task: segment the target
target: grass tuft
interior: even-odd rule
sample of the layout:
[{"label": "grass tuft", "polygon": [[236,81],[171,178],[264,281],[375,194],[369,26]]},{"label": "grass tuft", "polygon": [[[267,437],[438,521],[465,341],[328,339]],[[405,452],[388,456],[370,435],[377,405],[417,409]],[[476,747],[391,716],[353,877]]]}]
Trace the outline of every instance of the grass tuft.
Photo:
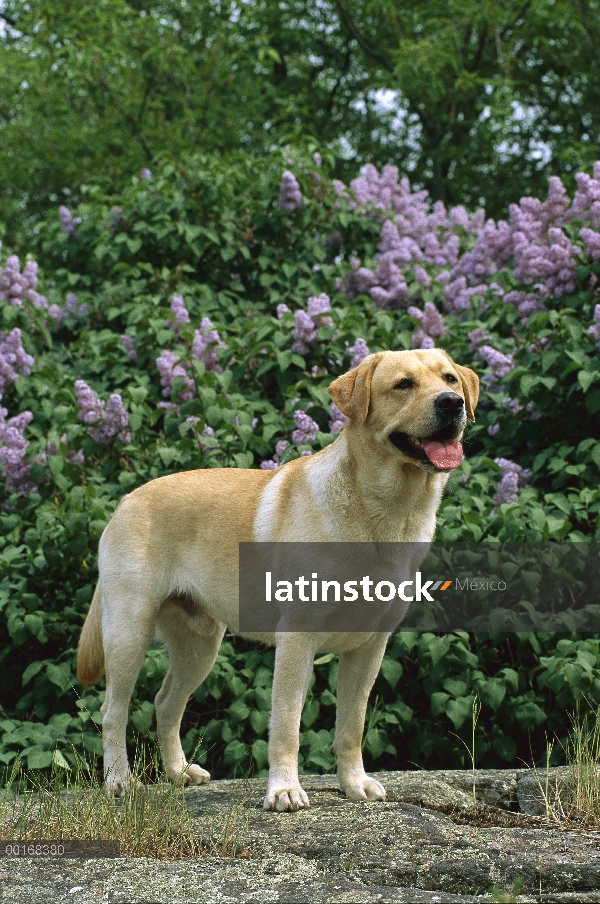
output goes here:
[{"label": "grass tuft", "polygon": [[[149,757],[143,750],[134,759],[132,787],[122,799],[108,797],[95,765],[78,756],[76,768],[72,771],[54,765],[50,774],[26,772],[18,760],[6,774],[4,788],[0,793],[0,837],[12,840],[107,840],[120,842],[121,856],[158,858],[172,860],[209,855],[243,856],[248,817],[244,815],[244,801],[235,802],[219,825],[213,819],[198,832],[187,806],[183,782],[175,783],[167,781],[161,766],[158,750]],[[151,775],[155,780],[153,784],[147,784]]]}]

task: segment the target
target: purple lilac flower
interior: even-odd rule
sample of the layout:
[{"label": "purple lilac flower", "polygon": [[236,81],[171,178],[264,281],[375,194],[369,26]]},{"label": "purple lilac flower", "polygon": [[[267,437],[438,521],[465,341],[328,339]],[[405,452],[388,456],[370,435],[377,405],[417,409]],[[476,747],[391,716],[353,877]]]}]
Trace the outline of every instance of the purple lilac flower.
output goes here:
[{"label": "purple lilac flower", "polygon": [[116,226],[122,218],[122,209],[118,206],[114,205],[111,209],[110,214],[111,212],[111,218],[110,222],[112,226]]},{"label": "purple lilac flower", "polygon": [[212,371],[220,371],[217,356],[217,350],[226,347],[221,340],[218,332],[209,318],[206,317],[201,320],[200,330],[195,330],[194,339],[192,345],[192,355],[195,359],[203,361],[207,370]]},{"label": "purple lilac flower", "polygon": [[26,262],[21,273],[19,259],[16,255],[10,255],[7,260],[4,269],[0,273],[0,300],[4,300],[16,307],[22,307],[23,301],[30,301],[36,309],[48,309],[47,299],[35,290],[38,283],[38,270],[37,263],[33,261]]},{"label": "purple lilac flower", "polygon": [[470,350],[473,352],[477,351],[482,344],[490,341],[490,337],[483,328],[477,328],[468,334],[470,342]]},{"label": "purple lilac flower", "polygon": [[190,323],[190,317],[185,305],[183,298],[180,294],[173,294],[170,309],[174,318],[173,320],[167,319],[165,325],[177,333],[180,331],[181,327],[189,323]]},{"label": "purple lilac flower", "polygon": [[297,353],[303,355],[307,354],[312,346],[318,341],[318,329],[322,326],[332,326],[333,322],[329,314],[331,307],[329,297],[324,293],[318,296],[309,297],[306,311],[301,310],[294,313],[295,321],[295,327],[293,333],[293,339],[292,350]]},{"label": "purple lilac flower", "polygon": [[531,471],[523,468],[517,464],[507,459],[501,458],[496,458],[495,462],[500,468],[502,473],[502,477],[497,487],[497,491],[494,501],[494,505],[498,507],[503,504],[516,502],[518,498],[518,492],[519,488],[528,486],[531,478]]},{"label": "purple lilac flower", "polygon": [[416,282],[420,285],[427,289],[431,287],[431,278],[425,269],[419,265],[415,265],[413,268],[413,272]]},{"label": "purple lilac flower", "polygon": [[567,221],[578,219],[591,221],[593,229],[600,229],[600,160],[594,164],[592,178],[584,173],[578,173],[575,177],[578,188],[573,199],[572,205],[566,216]]},{"label": "purple lilac flower", "polygon": [[292,440],[298,445],[313,442],[316,438],[319,427],[317,423],[313,420],[310,417],[306,412],[297,410],[293,414],[297,429],[292,434]]},{"label": "purple lilac flower", "polygon": [[67,234],[72,234],[74,231],[76,226],[81,222],[81,218],[74,218],[70,210],[66,206],[62,205],[59,208],[59,216],[63,232]]},{"label": "purple lilac flower", "polygon": [[432,337],[427,334],[422,328],[419,327],[414,330],[412,337],[411,344],[412,349],[429,349],[435,347],[435,343]]},{"label": "purple lilac flower", "polygon": [[523,410],[523,407],[517,399],[513,399],[509,397],[506,397],[501,400],[503,405],[513,416]]},{"label": "purple lilac flower", "polygon": [[152,178],[152,173],[150,169],[146,168],[142,168],[140,172],[140,180],[143,181],[150,181]]},{"label": "purple lilac flower", "polygon": [[338,290],[345,291],[351,301],[360,294],[369,294],[370,290],[376,283],[376,277],[372,270],[365,267],[361,267],[359,260],[353,259],[350,263],[352,268],[340,282],[338,286]]},{"label": "purple lilac flower", "polygon": [[128,417],[119,394],[112,394],[107,403],[100,399],[94,391],[82,380],[76,380],[75,385],[77,399],[80,409],[79,417],[85,424],[98,426],[88,428],[88,434],[99,444],[108,443],[114,438],[125,444],[131,442],[131,435],[127,429],[129,424]]},{"label": "purple lilac flower", "polygon": [[23,435],[26,427],[33,419],[33,414],[29,411],[22,412],[6,421],[7,410],[0,407],[0,461],[5,475],[7,491],[28,495],[37,488],[31,484],[31,462],[25,462],[23,459],[29,444]]},{"label": "purple lilac flower", "polygon": [[293,174],[289,171],[284,171],[282,178],[280,192],[278,200],[278,209],[285,212],[292,212],[303,207],[303,201],[299,185]]},{"label": "purple lilac flower", "polygon": [[353,345],[348,348],[348,351],[352,356],[350,367],[353,368],[357,367],[370,353],[368,346],[363,338],[357,338]]},{"label": "purple lilac flower", "polygon": [[587,332],[592,335],[596,341],[597,348],[600,350],[600,304],[596,304],[594,310],[594,323],[588,328]]},{"label": "purple lilac flower", "polygon": [[[422,311],[414,306],[408,307],[408,314],[420,320],[422,329],[420,330],[429,337],[438,338],[448,333],[443,317],[432,302],[425,302],[424,310]],[[413,348],[418,347],[418,348],[433,347],[434,343],[432,341],[431,345],[413,345]]]},{"label": "purple lilac flower", "polygon": [[126,352],[127,356],[132,362],[137,363],[138,357],[136,350],[134,346],[134,341],[132,337],[125,334],[121,336],[121,340]]},{"label": "purple lilac flower", "polygon": [[500,378],[505,376],[514,368],[514,361],[512,356],[501,353],[489,345],[483,345],[479,347],[478,352],[492,370],[494,376]]},{"label": "purple lilac flower", "polygon": [[580,231],[580,236],[584,242],[586,254],[593,260],[600,260],[600,233],[590,229],[585,228]]},{"label": "purple lilac flower", "polygon": [[343,428],[347,421],[347,416],[341,412],[335,403],[331,403],[330,410],[330,415],[331,419],[329,425],[330,434],[336,432]]},{"label": "purple lilac flower", "polygon": [[183,377],[183,388],[179,398],[180,401],[192,398],[195,393],[195,385],[192,379],[188,377],[185,369],[183,365],[179,364],[180,358],[177,354],[169,350],[163,350],[160,355],[156,360],[157,367],[159,371],[162,387],[162,395],[167,398],[171,396],[174,381],[178,377]]},{"label": "purple lilac flower", "polygon": [[289,308],[285,303],[281,303],[277,305],[276,312],[277,319],[282,320],[285,314],[290,312]]},{"label": "purple lilac flower", "polygon": [[55,327],[59,327],[63,320],[69,316],[82,316],[88,313],[88,306],[84,304],[79,305],[77,297],[74,293],[68,293],[66,297],[64,308],[54,303],[48,307],[48,313],[53,319],[55,323]]},{"label": "purple lilac flower", "polygon": [[20,328],[15,328],[7,335],[0,333],[0,400],[6,388],[16,381],[19,375],[29,375],[34,364],[34,358],[25,352],[22,343],[22,336]]},{"label": "purple lilac flower", "polygon": [[[84,455],[82,450],[76,451],[72,449],[67,449],[65,459],[70,462],[78,464],[83,464],[85,460]],[[53,441],[49,441],[46,448],[46,452],[47,456],[52,456],[57,455],[59,450]],[[66,433],[61,436],[60,441],[63,445],[68,447],[68,438]]]},{"label": "purple lilac flower", "polygon": [[[468,287],[466,277],[460,275],[458,278],[450,281],[444,286],[445,307],[448,312],[457,315],[470,306],[470,300],[473,295],[478,294],[484,294],[487,290],[487,286],[484,284]],[[440,281],[441,273],[438,277],[438,281]]]}]

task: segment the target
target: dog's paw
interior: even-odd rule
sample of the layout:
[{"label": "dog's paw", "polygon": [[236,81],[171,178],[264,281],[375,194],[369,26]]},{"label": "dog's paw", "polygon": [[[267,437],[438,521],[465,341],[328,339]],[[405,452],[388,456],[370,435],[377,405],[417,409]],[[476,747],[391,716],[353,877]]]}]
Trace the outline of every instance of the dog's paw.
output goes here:
[{"label": "dog's paw", "polygon": [[189,764],[185,769],[183,775],[184,779],[184,783],[186,786],[203,784],[210,781],[210,773],[206,770],[196,764]]},{"label": "dog's paw", "polygon": [[270,788],[268,791],[263,803],[264,809],[278,812],[295,811],[306,808],[310,806],[307,794],[299,784]]},{"label": "dog's paw", "polygon": [[387,797],[383,784],[365,774],[363,776],[346,781],[341,784],[342,789],[346,796],[353,800],[370,801],[383,800]]},{"label": "dog's paw", "polygon": [[167,768],[167,776],[170,781],[176,783],[183,782],[184,787],[188,787],[194,785],[204,784],[210,781],[210,773],[198,765],[191,763],[175,768]]},{"label": "dog's paw", "polygon": [[109,798],[123,798],[126,794],[136,790],[140,790],[144,788],[143,782],[134,780],[130,774],[125,776],[110,774],[106,777],[105,786],[106,793]]}]

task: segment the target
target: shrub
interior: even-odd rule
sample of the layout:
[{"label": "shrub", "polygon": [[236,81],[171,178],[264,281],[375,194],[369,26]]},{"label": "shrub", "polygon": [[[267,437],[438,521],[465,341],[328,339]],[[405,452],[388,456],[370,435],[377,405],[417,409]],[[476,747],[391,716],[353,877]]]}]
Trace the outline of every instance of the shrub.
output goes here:
[{"label": "shrub", "polygon": [[[154,477],[194,467],[272,467],[330,444],[344,421],[327,396],[327,384],[372,350],[439,346],[481,374],[483,390],[476,423],[465,437],[466,460],[453,475],[441,507],[437,538],[444,540],[593,540],[599,538],[600,307],[597,287],[600,270],[600,164],[592,177],[580,173],[577,193],[571,201],[558,179],[551,179],[548,200],[520,199],[505,222],[486,221],[484,213],[432,205],[391,167],[369,168],[346,188],[311,160],[277,155],[265,161],[241,157],[234,165],[201,156],[182,165],[159,164],[115,198],[91,187],[76,211],[61,208],[34,225],[24,263],[4,252],[0,282],[0,597],[2,738],[0,760],[8,764],[21,753],[30,769],[75,763],[73,750],[98,753],[101,693],[73,690],[74,648],[94,588],[98,538],[122,495]],[[565,735],[570,727],[564,710],[583,696],[600,703],[599,639],[555,635],[472,636],[399,633],[392,639],[370,707],[365,745],[369,762],[378,767],[461,765],[463,754],[451,731],[468,733],[474,696],[484,703],[477,732],[481,765],[500,765],[530,756],[528,733],[539,727]],[[188,753],[202,740],[201,757],[220,775],[264,767],[273,653],[228,636],[209,680],[196,693],[183,723]],[[330,769],[336,659],[319,659],[302,720],[301,757],[305,770]],[[131,734],[152,735],[153,698],[167,666],[162,651],[150,650],[132,703]]]}]

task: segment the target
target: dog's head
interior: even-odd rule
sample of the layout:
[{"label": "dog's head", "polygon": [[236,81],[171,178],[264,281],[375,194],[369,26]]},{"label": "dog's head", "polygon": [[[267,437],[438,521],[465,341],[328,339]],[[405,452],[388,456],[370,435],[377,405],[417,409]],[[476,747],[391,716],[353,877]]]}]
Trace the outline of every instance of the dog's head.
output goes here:
[{"label": "dog's head", "polygon": [[369,427],[370,436],[392,455],[400,455],[405,462],[418,465],[430,472],[448,471],[458,467],[462,459],[461,439],[467,419],[473,420],[479,392],[479,379],[473,370],[456,364],[446,353],[438,349],[382,352],[370,355],[356,368],[336,379],[329,387],[329,393],[340,410],[356,425]]}]

